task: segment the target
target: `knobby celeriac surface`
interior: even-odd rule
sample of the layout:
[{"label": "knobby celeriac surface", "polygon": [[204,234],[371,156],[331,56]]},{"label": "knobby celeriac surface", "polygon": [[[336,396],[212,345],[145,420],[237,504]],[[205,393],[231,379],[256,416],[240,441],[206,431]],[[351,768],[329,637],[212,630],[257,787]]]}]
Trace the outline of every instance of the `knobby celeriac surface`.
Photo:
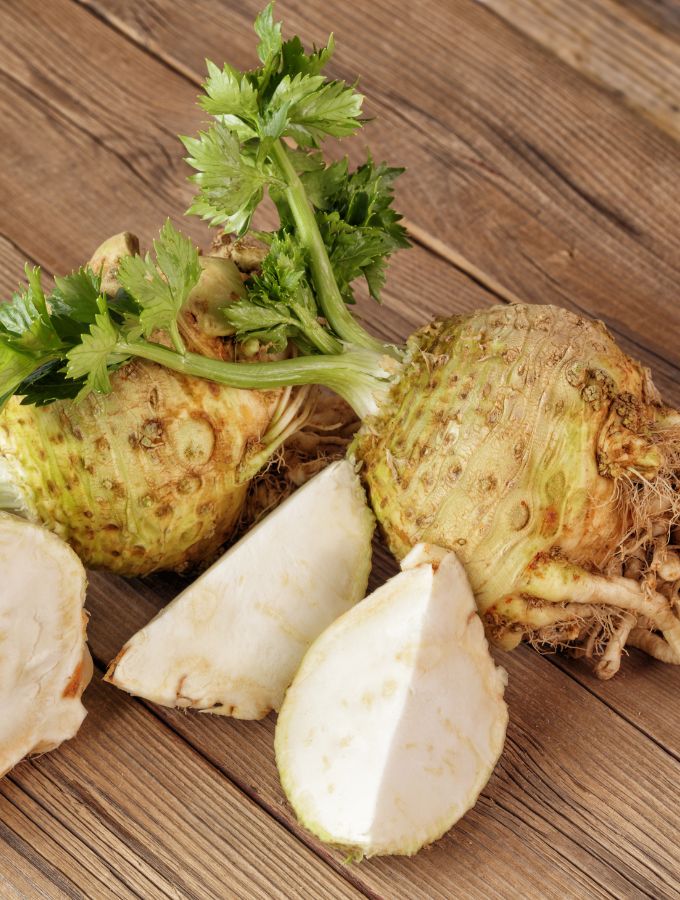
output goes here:
[{"label": "knobby celeriac surface", "polygon": [[675,550],[680,513],[678,477],[680,414],[662,403],[647,371],[620,351],[603,325],[554,307],[517,304],[430,325],[412,339],[411,358],[377,421],[361,432],[353,446],[379,518],[394,553],[401,559],[417,541],[427,540],[455,550],[465,564],[490,638],[507,650],[528,639],[540,649],[575,647],[587,657],[600,657],[595,672],[606,679],[618,672],[622,650],[628,641],[667,662],[680,663],[680,557]]}]

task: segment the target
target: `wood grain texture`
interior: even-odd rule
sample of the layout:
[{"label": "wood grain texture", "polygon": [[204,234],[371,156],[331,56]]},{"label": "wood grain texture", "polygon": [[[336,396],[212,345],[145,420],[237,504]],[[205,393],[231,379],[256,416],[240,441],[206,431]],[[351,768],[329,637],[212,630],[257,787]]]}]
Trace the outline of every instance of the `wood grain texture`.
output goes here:
[{"label": "wood grain texture", "polygon": [[[58,900],[82,896],[75,884],[58,869],[50,866],[44,858],[39,855],[30,843],[11,828],[10,823],[18,815],[22,821],[19,831],[25,833],[30,826],[30,819],[22,815],[9,797],[4,794],[0,797],[0,840],[2,844],[2,854],[0,858],[0,896],[13,900],[24,900],[30,896]],[[8,780],[3,786],[3,790],[13,790]]]},{"label": "wood grain texture", "polygon": [[[446,838],[414,860],[382,859],[345,870],[339,858],[302,833],[284,804],[271,755],[273,722],[245,723],[148,708],[101,684],[85,695],[92,712],[76,743],[21,769],[0,790],[0,836],[10,849],[0,863],[0,889],[20,893],[34,879],[36,896],[100,896],[108,866],[114,869],[110,890],[177,896],[196,888],[196,858],[211,890],[224,866],[211,841],[228,841],[244,872],[256,861],[262,879],[274,873],[290,896],[323,896],[353,889],[383,897],[678,897],[677,718],[667,712],[678,701],[679,671],[638,661],[621,680],[602,685],[567,661],[556,666],[525,649],[507,656],[512,727],[503,761],[475,810]],[[361,70],[373,112],[382,116],[365,134],[377,154],[412,166],[399,199],[425,245],[397,257],[381,317],[363,307],[384,337],[401,338],[430,315],[464,311],[496,300],[499,291],[580,306],[607,319],[630,349],[654,365],[664,389],[680,401],[675,279],[677,151],[668,139],[618,107],[616,102],[472,3],[425,3],[417,16],[411,6],[378,1],[369,9],[283,2],[278,7],[290,27],[319,42],[333,26],[340,42],[335,71],[346,78]],[[255,6],[198,0],[193,5],[100,0],[97,17],[69,0],[40,5],[32,1],[0,8],[0,108],[4,127],[1,169],[0,289],[13,287],[25,255],[58,273],[77,265],[110,233],[132,227],[148,242],[168,214],[178,222],[189,197],[175,133],[195,130],[200,117],[192,106],[204,54],[246,65],[253,61],[252,16]],[[179,588],[181,581],[166,576],[132,583],[93,574],[89,599],[92,649],[102,665]],[[176,824],[184,807],[217,828],[217,837],[192,823]],[[68,79],[48,63],[65,45],[70,50]],[[374,581],[394,570],[384,553],[377,558]],[[264,896],[261,880],[242,886],[242,896]],[[204,243],[202,226],[185,220],[181,226]],[[302,887],[283,881],[301,871],[309,879]],[[285,873],[270,845],[289,855]],[[544,162],[554,157],[567,182]],[[461,268],[475,274],[490,291],[463,275]],[[601,115],[606,136],[592,135]],[[456,60],[445,37],[455,32]]]},{"label": "wood grain texture", "polygon": [[[567,896],[672,896],[680,857],[674,835],[680,820],[672,798],[679,767],[672,758],[549,663],[527,648],[497,657],[509,673],[510,727],[505,751],[499,767],[477,805],[444,839],[412,860],[373,860],[362,864],[357,871],[365,885],[380,895],[408,898],[558,896],[567,887]],[[253,724],[168,710],[155,706],[153,711],[267,808],[297,830],[282,796],[273,758],[273,717]],[[162,576],[133,583],[93,574],[88,604],[92,614],[91,645],[96,657],[109,661],[129,637],[177,592],[183,581]],[[379,584],[396,569],[383,550],[374,563],[373,584]],[[513,867],[523,874],[520,881],[511,876]],[[115,622],[108,611],[113,605],[118,613]]]},{"label": "wood grain texture", "polygon": [[667,36],[671,36],[676,40],[680,39],[680,8],[676,0],[620,0],[620,5],[642,21],[652,26],[660,33]]},{"label": "wood grain texture", "polygon": [[[332,25],[339,47],[331,68],[334,74],[352,81],[359,72],[369,115],[379,116],[371,126],[370,141],[376,155],[408,165],[401,192],[401,206],[410,220],[513,295],[532,302],[555,302],[601,317],[616,330],[674,364],[680,363],[680,326],[675,303],[680,239],[680,147],[668,136],[629,111],[609,95],[472,0],[424,0],[418,4],[377,0],[358,14],[353,3],[333,6]],[[252,21],[258,5],[256,0],[235,4],[199,0],[191,6],[158,0],[140,6],[131,0],[87,0],[87,5],[197,83],[204,70],[204,56],[246,67],[254,63]],[[327,4],[284,0],[277,6],[289,33],[303,33],[310,44],[326,39],[330,24]]]},{"label": "wood grain texture", "polygon": [[581,73],[593,79],[676,138],[680,137],[680,44],[675,37],[667,36],[664,28],[654,27],[638,15],[639,10],[627,9],[617,0],[572,0],[568,4],[561,0],[480,0],[481,4],[501,16],[508,24],[524,33]]},{"label": "wood grain texture", "polygon": [[573,660],[561,655],[551,656],[550,661],[571,677],[586,690],[593,694],[643,734],[649,737],[680,763],[680,721],[674,710],[680,696],[680,669],[663,664],[636,650],[630,650],[623,658],[621,668],[616,677],[608,682],[601,682],[593,678],[590,665],[584,661]]},{"label": "wood grain texture", "polygon": [[[61,871],[65,889],[69,881],[86,897],[204,898],[245,897],[262,899],[313,896],[321,878],[328,897],[349,898],[362,895],[242,793],[145,708],[103,685],[98,672],[87,694],[88,716],[77,737],[55,752],[21,764],[0,785],[2,822],[46,861],[46,871]],[[10,871],[2,874],[12,884]]]}]

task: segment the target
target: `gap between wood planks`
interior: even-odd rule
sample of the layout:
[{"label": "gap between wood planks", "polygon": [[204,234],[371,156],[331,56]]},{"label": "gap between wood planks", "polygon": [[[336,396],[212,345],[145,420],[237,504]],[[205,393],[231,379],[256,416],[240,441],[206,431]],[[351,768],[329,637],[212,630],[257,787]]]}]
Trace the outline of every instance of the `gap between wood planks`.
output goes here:
[{"label": "gap between wood planks", "polygon": [[558,669],[599,700],[609,709],[618,715],[626,722],[676,761],[680,762],[680,752],[664,743],[648,730],[644,728],[630,716],[626,714],[604,696],[599,694],[595,691],[592,683],[594,679],[591,673],[589,684],[588,677],[581,677],[555,655],[545,654],[545,658]]},{"label": "gap between wood planks", "polygon": [[[3,820],[0,824],[0,837],[17,855],[30,863],[35,870],[46,878],[46,885],[53,888],[57,887],[66,896],[73,898],[82,898],[82,893],[77,886],[62,870],[48,861],[30,844],[5,822]],[[24,816],[24,809],[5,794],[4,798],[16,811],[17,815]],[[5,776],[18,792],[23,793],[12,777],[12,775]],[[46,836],[50,837],[40,826],[36,825]]]}]

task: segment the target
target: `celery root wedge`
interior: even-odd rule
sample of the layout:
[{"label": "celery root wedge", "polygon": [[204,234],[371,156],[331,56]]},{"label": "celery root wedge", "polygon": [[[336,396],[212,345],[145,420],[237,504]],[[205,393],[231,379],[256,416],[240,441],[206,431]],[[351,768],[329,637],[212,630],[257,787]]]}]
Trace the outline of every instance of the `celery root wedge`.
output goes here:
[{"label": "celery root wedge", "polygon": [[188,708],[246,719],[258,719],[279,706],[306,650],[322,630],[364,596],[371,564],[371,540],[374,522],[358,478],[349,462],[342,460],[327,467],[266,517],[127,643],[110,666],[106,679],[126,691],[163,705]]},{"label": "celery root wedge", "polygon": [[0,513],[0,555],[2,575],[0,588],[0,778],[26,756],[50,751],[77,733],[86,713],[81,701],[81,695],[92,675],[92,663],[86,644],[86,617],[83,610],[86,587],[85,570],[74,552],[58,538],[43,528],[7,513]]},{"label": "celery root wedge", "polygon": [[331,625],[310,648],[283,703],[276,729],[276,756],[283,787],[301,823],[323,840],[348,849],[355,855],[413,854],[445,833],[475,802],[488,780],[503,748],[508,713],[503,698],[505,674],[492,660],[464,570],[453,553],[421,543],[403,560],[403,571]]}]

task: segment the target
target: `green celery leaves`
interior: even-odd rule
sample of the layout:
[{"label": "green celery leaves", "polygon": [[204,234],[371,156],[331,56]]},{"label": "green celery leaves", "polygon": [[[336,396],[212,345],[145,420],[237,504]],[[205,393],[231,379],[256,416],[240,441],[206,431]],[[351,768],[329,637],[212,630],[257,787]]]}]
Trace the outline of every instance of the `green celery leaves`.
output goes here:
[{"label": "green celery leaves", "polygon": [[63,278],[56,277],[54,290],[47,298],[42,288],[39,269],[26,268],[28,286],[0,305],[0,407],[15,393],[23,397],[21,402],[42,405],[63,399],[81,399],[91,392],[108,393],[111,389],[110,374],[134,355],[135,342],[157,330],[169,333],[179,350],[183,351],[177,325],[180,309],[199,278],[201,272],[196,247],[167,221],[154,244],[155,262],[149,257],[129,256],[121,260],[119,271],[120,290],[114,298],[102,295],[100,277],[88,269],[81,269]]}]

